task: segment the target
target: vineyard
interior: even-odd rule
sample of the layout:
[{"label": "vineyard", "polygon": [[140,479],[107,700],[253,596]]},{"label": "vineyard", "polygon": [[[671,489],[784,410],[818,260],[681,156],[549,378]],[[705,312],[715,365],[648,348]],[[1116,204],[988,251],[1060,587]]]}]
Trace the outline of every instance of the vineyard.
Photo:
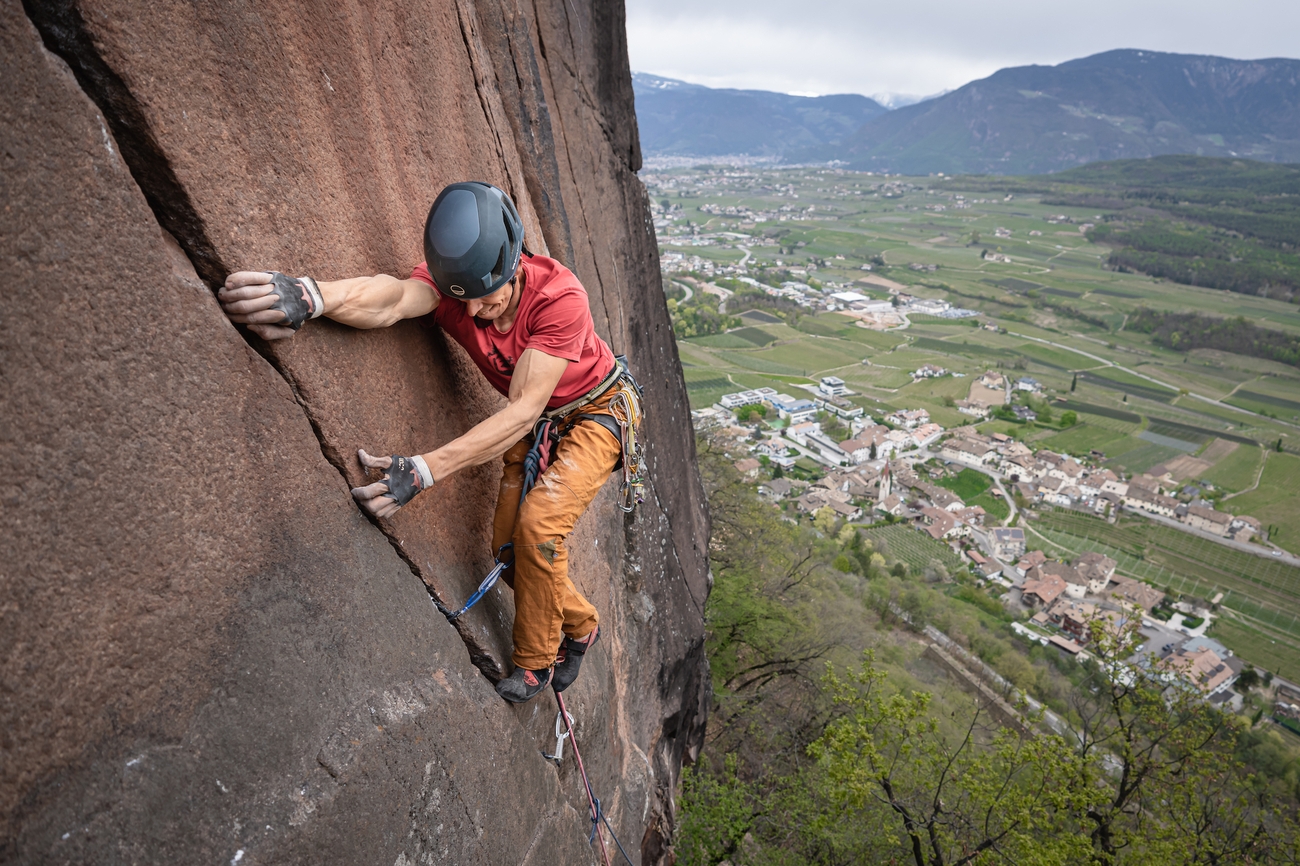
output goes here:
[{"label": "vineyard", "polygon": [[863,532],[879,549],[883,547],[887,559],[903,561],[911,573],[921,573],[933,560],[938,560],[950,572],[963,566],[962,559],[947,545],[907,525],[895,525],[868,529]]}]

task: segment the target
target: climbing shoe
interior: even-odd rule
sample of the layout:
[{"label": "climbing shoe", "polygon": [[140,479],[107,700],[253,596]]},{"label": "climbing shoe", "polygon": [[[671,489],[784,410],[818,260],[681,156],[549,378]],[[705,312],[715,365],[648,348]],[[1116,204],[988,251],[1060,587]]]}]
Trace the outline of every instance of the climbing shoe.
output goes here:
[{"label": "climbing shoe", "polygon": [[520,703],[530,700],[543,690],[551,682],[553,674],[552,668],[534,672],[517,666],[510,676],[497,683],[496,690],[499,695],[508,701],[516,703]]},{"label": "climbing shoe", "polygon": [[556,658],[552,683],[556,692],[562,692],[576,680],[583,657],[586,651],[596,644],[599,639],[600,630],[599,626],[583,639],[564,638]]}]

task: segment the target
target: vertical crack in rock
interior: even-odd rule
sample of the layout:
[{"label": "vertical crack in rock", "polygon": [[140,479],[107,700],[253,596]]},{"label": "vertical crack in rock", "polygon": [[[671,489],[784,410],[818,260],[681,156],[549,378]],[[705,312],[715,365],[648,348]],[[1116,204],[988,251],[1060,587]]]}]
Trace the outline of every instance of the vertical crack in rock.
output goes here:
[{"label": "vertical crack in rock", "polygon": [[[172,236],[211,291],[223,284],[228,270],[208,236],[207,228],[149,125],[141,107],[125,81],[102,59],[80,12],[70,0],[23,0],[23,8],[48,50],[67,63],[84,93],[99,108],[115,139],[124,162],[163,230]],[[347,480],[346,468],[338,451],[328,443],[323,430],[304,399],[293,376],[263,341],[251,339],[243,329],[238,329],[247,342],[283,378],[308,421],[325,459]],[[476,668],[493,683],[505,675],[501,666],[467,624],[452,622]],[[392,532],[367,515],[434,601],[443,602]]]}]

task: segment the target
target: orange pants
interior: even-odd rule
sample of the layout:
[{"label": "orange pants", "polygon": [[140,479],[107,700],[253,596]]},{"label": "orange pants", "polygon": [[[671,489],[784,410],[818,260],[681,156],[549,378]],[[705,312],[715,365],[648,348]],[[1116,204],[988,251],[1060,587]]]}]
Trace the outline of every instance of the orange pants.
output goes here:
[{"label": "orange pants", "polygon": [[[543,670],[553,665],[563,636],[583,638],[598,625],[598,612],[570,581],[565,541],[575,524],[615,468],[621,456],[621,445],[609,431],[592,420],[579,421],[559,440],[554,458],[520,506],[524,460],[532,441],[531,433],[513,446],[503,456],[504,467],[494,520],[493,551],[509,540],[513,543],[514,565],[502,574],[515,593],[516,614],[513,629],[513,664],[528,670]],[[609,397],[603,397],[577,411],[593,414],[610,414],[604,410]]]}]

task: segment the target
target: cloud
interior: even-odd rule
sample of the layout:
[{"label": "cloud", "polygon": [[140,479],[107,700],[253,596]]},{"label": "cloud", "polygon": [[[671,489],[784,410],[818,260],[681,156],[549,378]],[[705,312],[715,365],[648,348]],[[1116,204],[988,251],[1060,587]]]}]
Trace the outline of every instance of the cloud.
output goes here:
[{"label": "cloud", "polygon": [[1300,4],[1292,0],[1247,0],[1232,6],[1230,27],[1222,0],[1184,0],[1176,3],[1147,0],[1095,0],[1087,4],[1045,4],[1028,0],[1001,0],[990,5],[960,0],[932,0],[924,5],[863,3],[859,0],[808,0],[796,5],[775,0],[627,0],[629,47],[633,69],[717,87],[738,87],[792,92],[926,95],[954,88],[1008,66],[1057,63],[1111,49],[1132,48],[1246,58],[1297,56],[1294,34],[1300,31]]}]

